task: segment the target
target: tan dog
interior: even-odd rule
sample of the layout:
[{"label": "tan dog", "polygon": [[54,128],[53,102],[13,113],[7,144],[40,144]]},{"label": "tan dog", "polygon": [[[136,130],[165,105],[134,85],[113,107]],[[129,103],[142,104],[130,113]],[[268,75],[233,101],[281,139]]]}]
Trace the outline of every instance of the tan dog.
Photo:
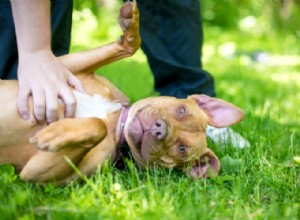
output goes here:
[{"label": "tan dog", "polygon": [[184,99],[178,99],[170,97],[156,97],[143,99],[132,105],[130,109],[127,105],[129,100],[117,88],[104,78],[93,74],[94,70],[103,65],[134,54],[140,45],[138,12],[135,2],[126,2],[121,9],[119,22],[124,32],[119,41],[93,50],[62,56],[61,60],[81,81],[87,94],[74,92],[77,99],[76,118],[63,118],[63,109],[61,104],[59,109],[60,119],[52,124],[37,124],[32,113],[29,121],[23,121],[18,114],[16,101],[18,86],[17,81],[0,81],[0,103],[1,107],[0,122],[0,163],[10,163],[15,165],[23,180],[45,183],[53,181],[57,184],[62,184],[77,178],[77,174],[66,161],[68,157],[84,175],[88,175],[92,173],[106,161],[113,161],[117,156],[117,145],[125,139],[128,144],[134,160],[141,166],[156,165],[181,169],[189,175],[195,177],[202,177],[215,176],[219,170],[219,160],[207,146],[206,139],[206,126],[224,127],[239,122],[243,117],[243,112],[231,104],[221,100],[202,95],[194,95]]}]

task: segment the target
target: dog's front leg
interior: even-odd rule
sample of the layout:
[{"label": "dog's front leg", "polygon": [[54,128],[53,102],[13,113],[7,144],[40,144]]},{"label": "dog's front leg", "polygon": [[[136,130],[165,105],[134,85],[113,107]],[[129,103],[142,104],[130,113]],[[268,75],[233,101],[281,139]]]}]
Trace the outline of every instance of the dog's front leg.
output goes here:
[{"label": "dog's front leg", "polygon": [[36,133],[34,137],[30,138],[30,142],[36,144],[39,149],[47,151],[56,152],[66,147],[79,146],[88,148],[93,147],[101,141],[105,137],[107,132],[106,127],[104,123],[101,119],[95,118],[66,118],[53,123]]}]

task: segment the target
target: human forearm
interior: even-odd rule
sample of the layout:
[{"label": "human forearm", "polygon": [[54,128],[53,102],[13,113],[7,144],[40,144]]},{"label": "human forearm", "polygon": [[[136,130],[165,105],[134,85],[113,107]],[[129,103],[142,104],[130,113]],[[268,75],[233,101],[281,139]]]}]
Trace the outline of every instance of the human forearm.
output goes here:
[{"label": "human forearm", "polygon": [[15,25],[18,47],[19,55],[21,59],[25,54],[43,50],[51,51],[51,44],[50,21],[50,1],[46,0],[11,0],[12,9]]},{"label": "human forearm", "polygon": [[[18,48],[19,57],[18,74],[19,85],[18,100],[18,107],[20,115],[23,119],[31,121],[33,124],[36,120],[40,123],[50,123],[58,119],[58,98],[63,99],[65,110],[65,117],[73,117],[76,109],[76,99],[69,86],[75,88],[76,90],[83,91],[81,83],[54,55],[51,49],[50,0],[11,0],[13,16],[14,17]],[[34,119],[30,114],[28,102],[28,97],[32,95]]]}]

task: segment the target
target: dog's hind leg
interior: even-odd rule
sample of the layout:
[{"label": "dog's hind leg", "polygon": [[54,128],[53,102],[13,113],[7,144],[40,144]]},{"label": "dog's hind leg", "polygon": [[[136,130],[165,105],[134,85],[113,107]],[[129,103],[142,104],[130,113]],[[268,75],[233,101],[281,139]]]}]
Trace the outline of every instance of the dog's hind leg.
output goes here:
[{"label": "dog's hind leg", "polygon": [[80,173],[85,176],[89,175],[96,171],[98,167],[103,165],[106,160],[111,162],[115,155],[115,151],[114,142],[113,138],[106,137],[104,140],[99,143],[94,147],[90,149],[83,147],[69,148],[65,148],[58,152],[47,152],[39,151],[36,155],[31,158],[23,169],[20,174],[21,178],[24,180],[41,183],[48,183],[50,182],[59,185],[78,179],[79,175],[72,167],[69,163],[70,160],[73,165],[75,165]]},{"label": "dog's hind leg", "polygon": [[35,182],[46,183],[51,181],[54,183],[63,183],[67,181],[70,176],[74,176],[74,171],[70,165],[66,160],[65,157],[69,158],[74,165],[79,165],[85,156],[88,155],[91,150],[94,146],[98,146],[106,136],[107,131],[106,126],[102,120],[97,118],[74,118],[72,119],[63,119],[53,123],[36,133],[36,135],[30,139],[31,142],[36,144],[42,151],[38,151],[27,163],[23,169],[20,175],[22,179]]},{"label": "dog's hind leg", "polygon": [[72,168],[66,160],[66,157],[71,160],[73,164],[77,165],[89,150],[89,149],[82,147],[75,148],[67,148],[63,149],[59,152],[51,152],[39,151],[29,160],[21,171],[20,174],[21,179],[32,182],[44,183],[48,183],[50,182],[56,184],[61,184],[65,183],[69,176],[71,176],[74,174],[74,170]]},{"label": "dog's hind leg", "polygon": [[123,35],[119,37],[118,41],[90,50],[73,53],[69,54],[59,57],[60,61],[75,75],[82,74],[91,74],[100,67],[124,58],[132,56],[135,52],[139,49],[141,41],[139,33],[139,13],[136,2],[129,2],[129,1],[124,4],[120,10],[120,14],[118,20],[121,27],[123,31]]},{"label": "dog's hind leg", "polygon": [[[113,139],[114,138],[106,137],[103,141],[96,146],[90,149],[78,163],[74,163],[72,159],[72,162],[77,168],[78,172],[77,172],[75,171],[70,174],[72,175],[66,175],[63,179],[54,181],[58,184],[58,185],[73,181],[77,179],[82,176],[88,176],[95,172],[97,169],[102,167],[105,162],[111,163],[115,157],[116,150],[115,147],[115,143]],[[80,176],[79,173],[80,171]]]}]

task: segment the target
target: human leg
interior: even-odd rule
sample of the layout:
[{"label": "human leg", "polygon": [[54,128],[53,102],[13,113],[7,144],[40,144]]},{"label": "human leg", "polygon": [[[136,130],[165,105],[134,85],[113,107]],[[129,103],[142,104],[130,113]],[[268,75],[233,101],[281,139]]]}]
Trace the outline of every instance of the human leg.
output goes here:
[{"label": "human leg", "polygon": [[70,43],[71,37],[72,17],[73,1],[71,0],[51,0],[51,18],[52,40],[52,49],[53,53],[57,56],[60,56],[69,53]]},{"label": "human leg", "polygon": [[174,96],[180,98],[184,98],[190,94],[206,94],[211,96],[215,96],[214,86],[214,82],[212,77],[209,73],[202,69],[201,58],[201,50],[203,38],[202,25],[200,15],[200,5],[198,0],[193,0],[183,1],[177,0],[141,1],[137,0],[140,11],[140,32],[142,39],[142,48],[145,53],[154,76],[155,88],[162,95]]}]

